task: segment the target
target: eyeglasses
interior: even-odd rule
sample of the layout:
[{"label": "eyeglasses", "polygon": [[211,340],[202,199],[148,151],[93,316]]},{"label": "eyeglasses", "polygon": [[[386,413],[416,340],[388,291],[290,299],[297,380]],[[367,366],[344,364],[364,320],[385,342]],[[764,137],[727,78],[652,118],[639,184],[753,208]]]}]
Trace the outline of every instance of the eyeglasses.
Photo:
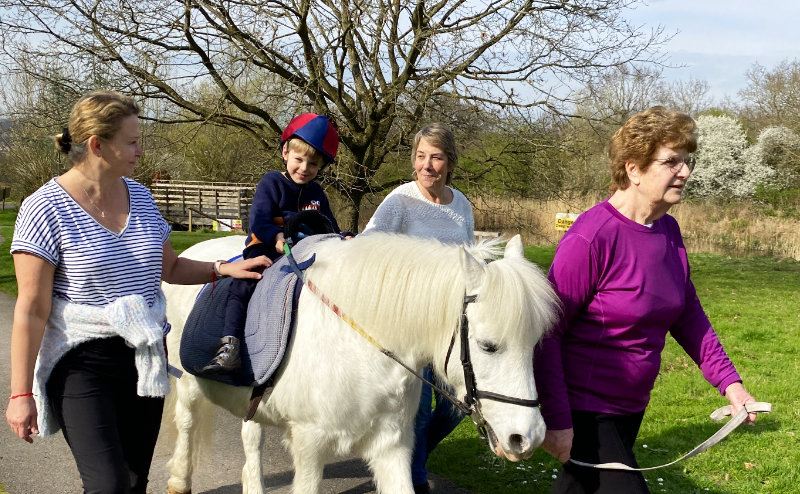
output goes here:
[{"label": "eyeglasses", "polygon": [[654,159],[653,161],[661,163],[665,165],[669,168],[672,173],[677,174],[681,169],[683,164],[686,164],[690,172],[694,169],[696,163],[696,159],[692,156],[688,156],[685,158],[681,158],[678,156],[673,156],[668,158],[662,159]]}]

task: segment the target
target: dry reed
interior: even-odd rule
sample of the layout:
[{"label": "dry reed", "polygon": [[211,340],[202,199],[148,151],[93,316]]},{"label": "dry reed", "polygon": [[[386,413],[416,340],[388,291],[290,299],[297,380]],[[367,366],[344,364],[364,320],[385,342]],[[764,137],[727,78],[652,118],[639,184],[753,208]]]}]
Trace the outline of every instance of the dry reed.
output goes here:
[{"label": "dry reed", "polygon": [[[711,200],[699,201],[687,201],[672,208],[669,213],[676,218],[681,228],[687,248],[690,252],[710,252],[727,254],[732,256],[761,255],[800,260],[800,231],[797,219],[766,215],[755,205],[746,201],[730,203],[718,203]],[[498,232],[507,238],[519,233],[525,245],[557,245],[564,232],[555,230],[556,213],[581,213],[600,201],[604,196],[578,196],[574,198],[543,201],[495,197],[469,197],[473,204],[476,231]],[[363,229],[379,202],[379,198],[371,198],[362,203],[359,232]]]},{"label": "dry reed", "polygon": [[[680,225],[689,252],[713,252],[734,255],[765,255],[800,260],[800,232],[797,219],[765,215],[753,204],[746,202],[719,204],[710,201],[680,203],[669,211]],[[580,197],[575,199],[542,201],[526,200],[508,200],[496,198],[482,198],[473,200],[476,230],[498,231],[507,237],[520,233],[525,244],[556,245],[564,233],[555,229],[555,213],[581,213],[603,198]]]}]

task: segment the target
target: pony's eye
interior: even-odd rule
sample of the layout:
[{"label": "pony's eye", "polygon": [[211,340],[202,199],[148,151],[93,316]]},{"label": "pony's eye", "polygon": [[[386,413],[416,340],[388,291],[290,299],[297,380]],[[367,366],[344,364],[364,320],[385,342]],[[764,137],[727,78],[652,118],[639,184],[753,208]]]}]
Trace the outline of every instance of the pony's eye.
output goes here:
[{"label": "pony's eye", "polygon": [[498,346],[490,341],[483,340],[479,340],[477,343],[481,350],[487,353],[496,353],[498,350]]}]

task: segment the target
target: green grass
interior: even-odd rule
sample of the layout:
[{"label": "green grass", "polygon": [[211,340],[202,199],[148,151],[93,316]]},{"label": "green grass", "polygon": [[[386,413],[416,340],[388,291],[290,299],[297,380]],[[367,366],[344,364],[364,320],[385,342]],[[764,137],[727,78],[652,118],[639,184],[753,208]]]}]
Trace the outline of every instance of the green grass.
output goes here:
[{"label": "green grass", "polygon": [[[732,494],[796,492],[800,479],[800,454],[796,434],[800,433],[800,411],[796,383],[800,369],[800,263],[762,258],[736,258],[707,254],[695,254],[691,256],[693,278],[700,298],[725,347],[744,379],[746,387],[758,400],[773,402],[774,413],[760,416],[756,426],[739,428],[717,446],[683,463],[645,475],[652,493],[691,493]],[[675,342],[669,338],[663,354],[662,371],[657,381],[636,446],[636,452],[641,465],[648,466],[669,462],[685,453],[714,433],[720,426],[708,420],[708,413],[728,402],[705,382],[695,365]],[[466,419],[432,454],[428,465],[431,471],[449,478],[477,493],[528,494],[546,493],[560,464],[540,450],[525,462],[513,463],[498,459],[481,443],[471,422]],[[0,255],[0,291],[16,295],[11,257],[8,253],[13,226],[13,215],[0,211],[0,235],[5,238]],[[194,243],[221,235],[207,232],[174,232],[170,238],[178,253]],[[546,270],[553,259],[554,248],[527,247],[525,255]]]},{"label": "green grass", "polygon": [[[668,468],[644,473],[652,493],[796,493],[800,477],[800,452],[796,435],[800,426],[800,413],[796,383],[800,365],[800,263],[762,258],[736,258],[707,254],[690,255],[692,276],[702,303],[724,346],[743,378],[747,388],[756,399],[773,403],[773,414],[760,416],[755,427],[740,427],[720,444],[693,458]],[[636,453],[641,466],[655,466],[678,458],[717,431],[720,426],[707,417],[713,410],[728,403],[703,378],[696,366],[672,339],[668,338],[662,361],[662,372],[657,380],[636,446]],[[479,493],[546,493],[560,464],[542,451],[537,451],[530,460],[517,464],[495,458],[477,438],[474,426],[466,419],[433,453],[429,461],[429,469]],[[526,247],[526,256],[547,270],[552,260],[554,248]]]},{"label": "green grass", "polygon": [[202,230],[197,232],[173,231],[170,236],[170,242],[174,250],[179,254],[189,247],[202,241],[223,236],[231,235],[231,232],[215,232],[208,230]]},{"label": "green grass", "polygon": [[0,246],[0,291],[4,292],[16,297],[17,293],[16,279],[14,274],[13,261],[9,251],[14,228],[14,222],[16,218],[16,210],[0,210],[0,236],[2,239]]}]

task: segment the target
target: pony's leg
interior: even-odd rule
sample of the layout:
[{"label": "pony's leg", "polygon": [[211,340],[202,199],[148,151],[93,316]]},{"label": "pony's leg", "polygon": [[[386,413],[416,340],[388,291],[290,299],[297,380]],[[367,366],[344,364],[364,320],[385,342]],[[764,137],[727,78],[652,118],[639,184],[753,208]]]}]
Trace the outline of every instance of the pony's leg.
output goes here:
[{"label": "pony's leg", "polygon": [[412,448],[411,441],[406,438],[404,440],[382,444],[380,449],[367,452],[364,456],[373,472],[377,492],[381,494],[413,494],[414,490],[411,478],[411,470],[410,465]]},{"label": "pony's leg", "polygon": [[320,493],[324,464],[329,447],[327,443],[318,433],[295,426],[290,428],[283,441],[288,444],[293,460],[295,471],[292,489],[292,494],[311,494]]},{"label": "pony's leg", "polygon": [[169,494],[190,494],[192,485],[191,478],[195,462],[198,456],[198,449],[203,441],[208,439],[211,427],[210,421],[213,411],[211,404],[202,394],[193,376],[186,374],[178,380],[174,390],[177,394],[174,420],[177,432],[173,455],[167,465],[170,475],[167,486]]},{"label": "pony's leg", "polygon": [[242,490],[243,494],[263,494],[265,490],[263,483],[263,474],[262,455],[265,432],[263,426],[253,420],[247,422],[243,421],[241,433],[245,456],[246,460],[242,472]]}]

